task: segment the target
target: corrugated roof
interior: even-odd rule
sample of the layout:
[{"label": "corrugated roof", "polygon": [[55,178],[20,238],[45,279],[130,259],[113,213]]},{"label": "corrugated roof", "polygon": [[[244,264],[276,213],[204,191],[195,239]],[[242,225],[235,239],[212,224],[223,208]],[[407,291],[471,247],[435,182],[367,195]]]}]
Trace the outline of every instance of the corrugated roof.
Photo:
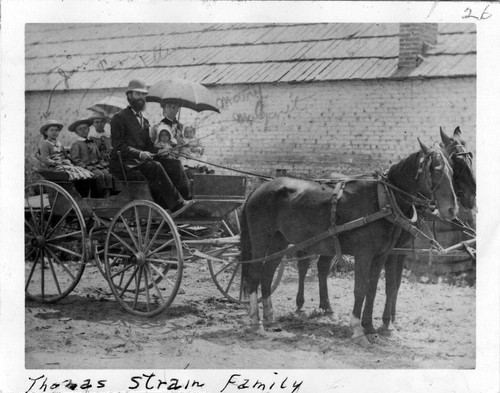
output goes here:
[{"label": "corrugated roof", "polygon": [[[206,84],[232,84],[392,78],[397,70],[399,47],[399,24],[207,24],[26,24],[26,90],[117,88],[125,87],[130,76],[142,77],[150,83],[169,76],[183,77]],[[476,33],[474,24],[439,24],[437,44],[429,49],[421,65],[409,73],[409,77],[446,77],[476,75]]]}]

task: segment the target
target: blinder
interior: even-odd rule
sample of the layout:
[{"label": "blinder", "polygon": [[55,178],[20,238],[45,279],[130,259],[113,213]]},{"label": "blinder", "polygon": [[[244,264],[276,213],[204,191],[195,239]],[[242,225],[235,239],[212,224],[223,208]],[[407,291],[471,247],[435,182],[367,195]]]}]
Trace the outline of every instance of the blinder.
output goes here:
[{"label": "blinder", "polygon": [[416,181],[420,175],[425,176],[425,180],[429,189],[431,195],[434,196],[434,193],[440,185],[445,175],[445,165],[452,171],[452,169],[447,162],[442,154],[443,161],[441,165],[435,167],[435,169],[441,170],[441,175],[438,181],[434,184],[432,177],[431,171],[433,160],[432,153],[430,153],[420,158],[419,162],[419,166],[415,178]]}]

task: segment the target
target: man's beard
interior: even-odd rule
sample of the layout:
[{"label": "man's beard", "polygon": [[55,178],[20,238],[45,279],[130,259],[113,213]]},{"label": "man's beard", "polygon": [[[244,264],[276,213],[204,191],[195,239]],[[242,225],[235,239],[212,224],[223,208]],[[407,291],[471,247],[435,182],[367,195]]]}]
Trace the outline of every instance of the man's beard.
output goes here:
[{"label": "man's beard", "polygon": [[131,96],[128,100],[131,107],[133,109],[136,111],[142,111],[144,110],[146,106],[146,102],[145,100],[141,98],[137,99],[132,97]]}]

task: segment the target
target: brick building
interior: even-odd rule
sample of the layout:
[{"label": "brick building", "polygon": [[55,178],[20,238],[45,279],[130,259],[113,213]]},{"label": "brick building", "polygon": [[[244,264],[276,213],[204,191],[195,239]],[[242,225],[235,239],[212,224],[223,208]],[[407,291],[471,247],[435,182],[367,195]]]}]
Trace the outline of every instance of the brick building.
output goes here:
[{"label": "brick building", "polygon": [[[221,113],[181,110],[181,122],[195,124],[205,146],[205,159],[209,162],[269,175],[286,172],[297,176],[321,177],[332,171],[348,173],[370,172],[406,156],[418,148],[417,136],[428,143],[438,140],[440,125],[450,133],[459,124],[471,150],[475,153],[476,117],[476,32],[473,24],[171,24],[35,25],[26,25],[26,155],[32,154],[40,140],[38,129],[46,118],[60,118],[66,125],[87,113],[86,108],[109,94],[123,97],[129,79],[142,77],[149,85],[167,77],[179,77],[202,83],[215,93]],[[152,123],[162,118],[159,104],[149,103],[146,115]],[[63,130],[60,138],[66,145],[71,143],[73,135]],[[29,180],[32,176],[32,168],[27,158],[26,173]]]}]

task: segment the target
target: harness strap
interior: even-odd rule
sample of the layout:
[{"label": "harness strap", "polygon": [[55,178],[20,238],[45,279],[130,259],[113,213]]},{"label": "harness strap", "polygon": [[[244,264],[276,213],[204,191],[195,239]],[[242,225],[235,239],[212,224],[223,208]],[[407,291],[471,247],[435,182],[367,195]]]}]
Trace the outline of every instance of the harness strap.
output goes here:
[{"label": "harness strap", "polygon": [[386,208],[392,212],[387,218],[388,221],[400,227],[404,230],[410,233],[412,237],[421,236],[427,239],[435,247],[440,250],[443,248],[440,245],[435,239],[428,236],[411,222],[401,211],[395,199],[393,191],[389,187],[391,186],[386,182],[380,182],[378,188],[379,207],[382,209]]},{"label": "harness strap", "polygon": [[358,228],[391,215],[392,211],[389,208],[352,221],[332,227],[325,231],[313,237],[293,245],[282,251],[263,257],[246,261],[242,261],[239,263],[255,263],[262,262],[287,255],[299,250],[303,250],[310,246],[311,246],[332,236],[336,236],[340,233]]},{"label": "harness strap", "polygon": [[[341,181],[336,184],[331,198],[330,221],[330,226],[329,231],[336,228],[336,224],[337,204],[342,196],[345,185],[345,181]],[[339,239],[337,234],[332,235],[332,236],[337,257],[339,264],[342,260],[342,256],[343,256]]]}]

